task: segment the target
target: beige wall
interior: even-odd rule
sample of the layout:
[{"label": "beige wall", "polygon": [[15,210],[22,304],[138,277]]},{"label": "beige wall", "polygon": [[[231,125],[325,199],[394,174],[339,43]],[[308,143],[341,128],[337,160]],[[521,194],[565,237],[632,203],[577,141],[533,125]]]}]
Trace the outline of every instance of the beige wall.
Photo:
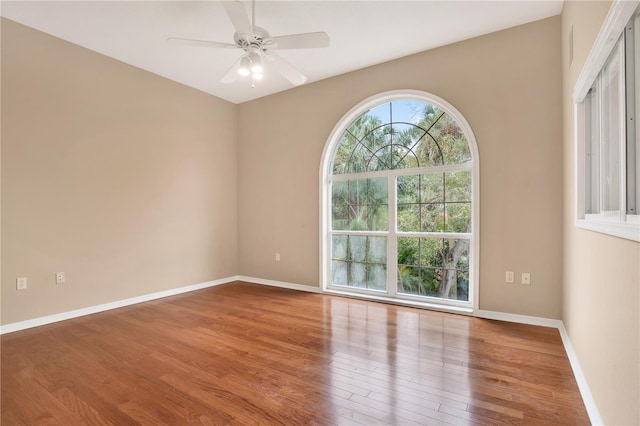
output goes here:
[{"label": "beige wall", "polygon": [[[334,125],[350,108],[371,95],[394,89],[415,89],[427,91],[446,99],[467,118],[477,138],[481,168],[480,309],[554,318],[561,317],[562,243],[562,154],[560,17],[555,17],[519,27],[462,42],[340,76],[239,105],[239,229],[240,271],[243,275],[315,286],[319,285],[319,168],[323,148]],[[504,270],[532,273],[532,285],[505,284]],[[281,262],[274,262],[274,252],[281,252]]]},{"label": "beige wall", "polygon": [[[640,244],[627,240],[579,229],[574,226],[574,125],[572,95],[573,89],[610,6],[609,2],[572,2],[565,2],[562,16],[564,128],[564,267],[563,320],[602,418],[606,424],[640,424],[640,349],[639,345],[640,325],[639,309],[640,265]],[[574,62],[569,66],[568,39],[572,26],[574,37]]]},{"label": "beige wall", "polygon": [[[237,160],[237,106],[4,19],[2,22],[2,323],[5,324],[216,279],[237,275]],[[54,272],[66,271],[67,284],[55,286]],[[28,277],[28,290],[15,290],[15,278]]]}]

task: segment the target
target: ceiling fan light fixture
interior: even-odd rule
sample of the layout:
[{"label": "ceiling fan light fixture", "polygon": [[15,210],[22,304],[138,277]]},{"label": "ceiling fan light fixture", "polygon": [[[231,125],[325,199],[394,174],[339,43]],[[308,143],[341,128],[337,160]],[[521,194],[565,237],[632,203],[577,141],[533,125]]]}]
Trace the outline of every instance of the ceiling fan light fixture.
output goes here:
[{"label": "ceiling fan light fixture", "polygon": [[251,62],[251,72],[256,73],[262,73],[263,71],[262,61],[260,56],[259,54],[255,52],[251,52],[250,54],[249,52],[249,58]]},{"label": "ceiling fan light fixture", "polygon": [[251,73],[250,69],[251,65],[251,61],[250,60],[247,56],[243,56],[241,59],[240,65],[238,69],[238,74],[242,76],[246,76],[250,74]]},{"label": "ceiling fan light fixture", "polygon": [[262,80],[264,77],[265,76],[261,73],[253,73],[253,78],[256,80]]},{"label": "ceiling fan light fixture", "polygon": [[251,68],[251,71],[254,73],[259,74],[263,72],[263,68],[261,64],[257,63],[259,64],[253,64]]}]

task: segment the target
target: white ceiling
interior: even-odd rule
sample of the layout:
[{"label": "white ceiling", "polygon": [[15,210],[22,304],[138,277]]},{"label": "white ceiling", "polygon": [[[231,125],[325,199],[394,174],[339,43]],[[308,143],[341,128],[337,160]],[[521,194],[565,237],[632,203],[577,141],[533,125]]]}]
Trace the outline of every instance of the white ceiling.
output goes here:
[{"label": "white ceiling", "polygon": [[[234,30],[219,1],[72,1],[68,2],[46,1],[2,1],[0,12],[2,16],[108,56],[235,103],[240,103],[292,88],[290,83],[266,69],[264,79],[251,88],[249,80],[239,80],[231,85],[217,82],[241,54],[240,50],[207,48],[166,43],[167,37],[178,37],[233,42]],[[257,0],[256,5],[256,25],[267,29],[272,36],[307,32],[326,31],[332,40],[329,48],[279,51],[280,55],[305,74],[312,82],[426,50],[559,14],[562,8],[562,0],[539,1],[273,1]],[[245,5],[250,12],[250,3],[246,0]]]}]

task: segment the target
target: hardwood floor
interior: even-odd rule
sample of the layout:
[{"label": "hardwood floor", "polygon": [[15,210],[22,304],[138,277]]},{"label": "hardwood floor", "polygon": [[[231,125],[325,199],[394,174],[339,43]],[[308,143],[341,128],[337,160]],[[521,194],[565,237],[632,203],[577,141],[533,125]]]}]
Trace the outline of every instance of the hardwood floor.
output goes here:
[{"label": "hardwood floor", "polygon": [[521,325],[243,283],[234,283],[5,335],[1,339],[1,419],[4,426],[28,424],[94,425],[276,424],[301,425],[362,424],[366,425],[453,424],[590,424],[557,329]]}]

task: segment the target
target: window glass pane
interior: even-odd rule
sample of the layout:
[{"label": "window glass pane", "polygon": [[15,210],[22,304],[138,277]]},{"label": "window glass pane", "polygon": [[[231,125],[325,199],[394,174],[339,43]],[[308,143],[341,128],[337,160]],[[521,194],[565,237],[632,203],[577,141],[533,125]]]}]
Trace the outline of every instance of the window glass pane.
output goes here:
[{"label": "window glass pane", "polygon": [[365,114],[375,118],[378,123],[387,123],[391,122],[391,111],[390,107],[391,107],[390,103],[384,103],[373,108]]},{"label": "window glass pane", "polygon": [[585,213],[590,214],[594,214],[599,213],[599,165],[600,161],[599,134],[599,114],[597,90],[595,85],[588,93],[585,99],[585,120],[586,124],[585,129]]},{"label": "window glass pane", "polygon": [[420,231],[420,208],[419,204],[420,194],[420,175],[414,175],[412,176],[399,176],[397,179],[397,197],[398,201],[397,212],[397,227],[398,231],[409,232],[416,232]]},{"label": "window glass pane", "polygon": [[333,159],[333,163],[331,169],[333,174],[340,174],[348,172],[348,161],[354,148],[357,146],[358,142],[348,131],[345,131],[342,136],[339,144]]},{"label": "window glass pane", "polygon": [[446,240],[438,238],[422,238],[419,240],[420,248],[419,264],[422,266],[439,267],[443,266],[443,259],[444,249],[443,245]]},{"label": "window glass pane", "polygon": [[421,232],[445,232],[445,226],[444,203],[431,203],[421,205],[420,213],[421,227]]},{"label": "window glass pane", "polygon": [[468,272],[450,269],[434,268],[428,268],[408,266],[401,266],[399,269],[399,276],[398,291],[400,294],[417,295],[465,301],[468,301],[469,281]]},{"label": "window glass pane", "polygon": [[424,130],[420,127],[413,124],[401,123],[392,123],[392,141],[394,145],[402,146],[403,147],[412,148],[425,134]]},{"label": "window glass pane", "polygon": [[466,233],[471,232],[471,203],[467,202],[463,203],[447,203],[445,213],[445,226],[447,232]]},{"label": "window glass pane", "polygon": [[442,281],[445,276],[445,270],[438,268],[421,268],[421,281],[422,291],[428,296],[434,297],[438,297],[441,284]]},{"label": "window glass pane", "polygon": [[380,231],[388,230],[388,199],[387,178],[364,179],[332,182],[332,230],[357,230]]},{"label": "window glass pane", "polygon": [[405,204],[401,205],[399,204],[397,208],[397,227],[398,231],[403,232],[420,232],[420,204]]},{"label": "window glass pane", "polygon": [[408,204],[419,203],[420,197],[420,175],[414,175],[412,176],[399,176],[397,179],[397,190],[398,204]]},{"label": "window glass pane", "polygon": [[347,166],[347,173],[360,173],[368,171],[369,160],[371,159],[371,151],[361,144],[357,144],[353,149],[348,159]]},{"label": "window glass pane", "polygon": [[349,197],[348,196],[348,181],[336,181],[331,183],[332,195],[332,205],[347,205]]},{"label": "window glass pane", "polygon": [[348,229],[348,185],[348,181],[331,182],[332,216],[332,229],[339,230]]},{"label": "window glass pane", "polygon": [[389,168],[386,157],[388,157],[388,153],[384,152],[385,149],[378,151],[370,156],[367,160],[366,170],[370,172],[375,171],[382,170],[386,170]]},{"label": "window glass pane", "polygon": [[444,184],[445,174],[439,173],[423,175],[421,175],[420,178],[421,187],[420,185],[421,201],[423,203],[430,203],[443,202],[445,201],[444,194]]},{"label": "window glass pane", "polygon": [[367,288],[378,290],[385,290],[387,277],[386,265],[370,264],[368,267],[368,271]]},{"label": "window glass pane", "polygon": [[394,145],[394,168],[397,169],[415,168],[420,166],[418,159],[415,153],[412,149],[402,146]]},{"label": "window glass pane", "polygon": [[447,202],[471,202],[471,171],[461,171],[459,172],[450,172],[445,174],[445,182],[446,192],[445,197]]},{"label": "window glass pane", "polygon": [[420,249],[419,244],[420,238],[404,237],[399,237],[398,240],[398,256],[397,260],[399,265],[419,265],[419,257]]},{"label": "window glass pane", "polygon": [[[462,130],[455,120],[439,108],[425,103],[422,112],[422,116],[418,121],[417,117],[413,122],[415,126],[419,126],[422,130],[421,132],[414,129],[414,149],[420,166],[425,166],[449,164],[457,164],[471,161],[471,157],[466,138]],[[425,130],[428,135],[422,135]]]},{"label": "window glass pane", "polygon": [[457,164],[471,161],[471,157],[465,135],[457,124],[448,114],[444,114],[436,123],[429,132],[437,142],[441,152],[443,164]]},{"label": "window glass pane", "polygon": [[468,300],[468,291],[469,251],[470,241],[462,239],[425,238],[401,237],[398,241],[398,267],[399,285],[398,289],[400,293],[432,296],[460,300]]},{"label": "window glass pane", "polygon": [[418,295],[423,294],[421,291],[420,279],[421,275],[419,267],[410,266],[406,265],[398,265],[398,293],[405,294],[413,294]]},{"label": "window glass pane", "polygon": [[444,164],[443,155],[442,156],[443,151],[439,141],[435,139],[429,132],[425,137],[421,139],[418,145],[414,149],[420,167],[424,167],[439,166]]},{"label": "window glass pane", "polygon": [[363,236],[349,236],[349,260],[353,261],[357,261],[364,262],[366,258],[366,245],[367,237]]},{"label": "window glass pane", "polygon": [[601,87],[602,121],[600,154],[601,158],[600,183],[601,211],[614,213],[620,209],[620,160],[623,134],[622,130],[624,121],[624,102],[623,89],[624,75],[620,40],[602,70]]},{"label": "window glass pane", "polygon": [[366,288],[366,266],[364,263],[356,262],[352,262],[349,266],[349,278],[348,285],[354,287]]},{"label": "window glass pane", "polygon": [[388,194],[387,177],[381,178],[368,179],[368,201],[370,208],[368,229],[374,231],[384,231],[388,230]]},{"label": "window glass pane", "polygon": [[387,117],[380,116],[375,113],[376,109],[374,109],[364,114],[359,117],[349,126],[347,130],[354,138],[361,141],[364,137],[382,124],[388,123]]},{"label": "window glass pane", "polygon": [[387,237],[368,237],[368,252],[367,261],[371,263],[375,263],[386,264],[387,258]]},{"label": "window glass pane", "polygon": [[347,272],[348,264],[347,262],[332,260],[332,267],[331,282],[336,285],[342,285],[346,286],[348,281],[347,280],[347,276],[348,276]]},{"label": "window glass pane", "polygon": [[369,204],[388,204],[388,194],[387,177],[379,178],[368,179],[368,200]]},{"label": "window glass pane", "polygon": [[398,231],[403,232],[447,232],[466,233],[471,232],[471,172],[467,171],[440,173],[398,177],[397,182],[398,205],[397,209]]},{"label": "window glass pane", "polygon": [[391,127],[387,125],[373,128],[373,129],[362,138],[362,143],[369,153],[369,155],[375,155],[378,159],[379,164],[384,164],[387,166],[376,169],[369,169],[369,171],[389,169],[390,168],[389,155],[390,148],[388,143],[389,139],[388,135],[391,131]]},{"label": "window glass pane", "polygon": [[424,102],[407,100],[398,100],[392,102],[392,112],[393,116],[392,119],[394,123],[410,123],[414,124],[418,123],[423,119],[424,111]]},{"label": "window glass pane", "polygon": [[433,268],[424,268],[409,266],[401,266],[399,269],[399,279],[398,292],[401,294],[416,295],[436,297],[439,286],[438,270]]},{"label": "window glass pane", "polygon": [[457,270],[453,271],[451,270],[446,270],[450,274],[455,274],[456,289],[456,293],[455,297],[457,300],[468,301],[469,299],[469,274],[468,270]]},{"label": "window glass pane", "polygon": [[387,237],[352,235],[333,235],[332,240],[332,284],[351,287],[366,288],[378,290],[386,290]]},{"label": "window glass pane", "polygon": [[339,260],[347,260],[347,235],[333,235],[332,238],[332,259]]},{"label": "window glass pane", "polygon": [[416,125],[403,123],[394,123],[392,130],[392,140],[393,168],[396,169],[417,167],[421,166],[414,150],[418,147],[419,143],[425,135],[425,131]]},{"label": "window glass pane", "polygon": [[332,230],[345,230],[349,229],[348,209],[348,205],[333,205],[331,209],[332,213]]}]

